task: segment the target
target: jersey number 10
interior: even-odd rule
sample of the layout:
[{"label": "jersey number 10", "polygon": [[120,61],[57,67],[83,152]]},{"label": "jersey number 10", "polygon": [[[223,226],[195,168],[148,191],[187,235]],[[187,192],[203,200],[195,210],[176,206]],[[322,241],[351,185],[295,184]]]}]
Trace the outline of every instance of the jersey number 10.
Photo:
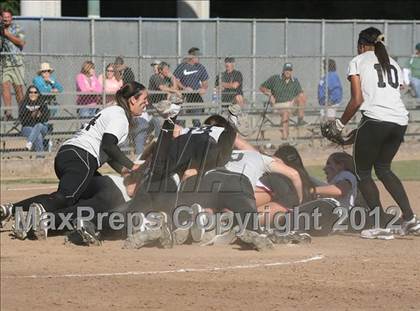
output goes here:
[{"label": "jersey number 10", "polygon": [[[398,81],[398,77],[397,70],[394,65],[389,65],[389,71],[387,75],[388,84],[392,87],[397,89],[399,85]],[[384,81],[382,68],[379,63],[375,64],[374,63],[374,67],[377,72],[378,76],[378,82],[377,84],[379,88],[384,88],[386,87],[386,83]],[[395,81],[392,80],[395,78]],[[393,74],[390,73],[393,72]]]}]

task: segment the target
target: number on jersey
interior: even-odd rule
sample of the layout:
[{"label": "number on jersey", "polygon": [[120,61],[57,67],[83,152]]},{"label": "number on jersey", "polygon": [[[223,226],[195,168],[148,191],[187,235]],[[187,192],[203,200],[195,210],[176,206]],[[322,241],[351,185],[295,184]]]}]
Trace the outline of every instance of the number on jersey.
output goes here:
[{"label": "number on jersey", "polygon": [[[399,85],[398,76],[397,70],[394,65],[390,65],[390,69],[387,75],[388,84],[392,87],[397,89]],[[377,72],[378,76],[378,87],[380,88],[384,88],[386,87],[386,83],[384,81],[382,68],[379,63],[375,64],[374,63],[374,68]],[[396,79],[395,80],[395,81],[392,80]]]},{"label": "number on jersey", "polygon": [[86,131],[89,131],[90,127],[95,125],[96,124],[96,120],[102,115],[100,113],[97,115],[93,118],[92,118],[85,128]]}]

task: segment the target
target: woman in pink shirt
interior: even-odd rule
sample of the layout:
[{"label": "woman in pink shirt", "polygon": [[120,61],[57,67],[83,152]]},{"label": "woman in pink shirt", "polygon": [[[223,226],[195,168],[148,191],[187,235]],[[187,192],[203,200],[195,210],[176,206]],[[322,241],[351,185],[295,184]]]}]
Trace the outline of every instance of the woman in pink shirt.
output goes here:
[{"label": "woman in pink shirt", "polygon": [[76,76],[76,86],[77,92],[88,93],[93,93],[96,95],[78,95],[76,102],[77,102],[77,105],[82,105],[87,107],[78,109],[79,117],[91,117],[95,115],[97,111],[97,105],[101,103],[101,98],[100,94],[102,91],[102,86],[95,74],[95,66],[93,62],[89,61],[85,61],[82,66],[81,72]]},{"label": "woman in pink shirt", "polygon": [[114,94],[121,88],[123,84],[123,80],[117,80],[114,73],[114,64],[108,64],[106,68],[106,72],[104,77],[102,74],[98,76],[99,81],[103,87],[106,94],[107,94],[106,98],[106,102],[107,104],[112,102],[116,99],[115,98]]}]

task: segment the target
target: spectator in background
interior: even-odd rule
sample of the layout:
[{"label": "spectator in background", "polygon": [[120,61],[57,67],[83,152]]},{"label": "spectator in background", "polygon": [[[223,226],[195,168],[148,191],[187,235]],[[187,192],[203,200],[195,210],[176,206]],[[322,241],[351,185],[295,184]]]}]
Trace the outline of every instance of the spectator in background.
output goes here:
[{"label": "spectator in background", "polygon": [[408,86],[409,85],[413,90],[418,101],[420,98],[420,43],[417,43],[415,47],[416,51],[414,55],[408,60],[404,69],[403,68],[404,76],[404,84]]},{"label": "spectator in background", "polygon": [[123,81],[121,80],[117,80],[114,73],[114,64],[111,63],[106,66],[106,70],[105,75],[100,74],[98,78],[106,94],[106,102],[107,104],[113,102],[115,99],[115,94],[123,85]]},{"label": "spectator in background", "polygon": [[117,56],[114,62],[114,73],[117,80],[122,80],[123,84],[124,85],[130,82],[135,81],[135,76],[132,69],[125,64],[123,59],[121,56]]},{"label": "spectator in background", "polygon": [[163,94],[153,94],[149,95],[149,103],[156,103],[162,100],[167,99],[169,94],[174,93],[181,97],[181,92],[177,88],[177,83],[176,79],[170,70],[170,66],[168,63],[159,61],[159,64],[155,66],[157,71],[157,72],[150,77],[149,84],[149,91],[153,91],[166,92]]},{"label": "spectator in background", "polygon": [[19,119],[22,125],[22,135],[27,138],[26,148],[29,150],[33,150],[39,152],[45,150],[44,143],[44,138],[48,131],[49,110],[37,87],[31,84],[28,88],[25,96],[19,108]]},{"label": "spectator in background", "polygon": [[[173,73],[177,80],[177,84],[184,94],[184,101],[190,103],[202,103],[203,101],[202,95],[206,94],[208,87],[208,82],[209,76],[205,67],[199,63],[199,56],[202,55],[199,48],[193,47],[188,50],[188,54],[182,63],[179,64]],[[205,109],[187,109],[186,113],[203,113]],[[200,125],[200,121],[198,119],[194,119],[192,124],[196,127]]]},{"label": "spectator in background", "polygon": [[[144,111],[141,116],[136,118],[136,125],[132,131],[135,145],[135,151],[137,155],[141,154],[143,152],[146,141],[151,132],[154,131],[155,138],[159,136],[161,124],[158,118],[150,114],[146,111]],[[153,73],[149,80],[149,91],[168,92],[174,88],[174,83],[175,79],[169,69],[169,65],[165,62],[158,60],[154,60],[151,64],[153,71]],[[156,103],[167,98],[168,94],[157,94],[149,93],[149,103],[151,104]]]},{"label": "spectator in background", "polygon": [[101,98],[102,86],[97,77],[96,76],[94,63],[90,61],[85,61],[82,66],[81,71],[76,77],[76,86],[77,92],[87,93],[91,93],[94,95],[78,95],[77,100],[77,105],[85,106],[85,108],[78,109],[79,116],[83,118],[93,117],[97,111],[97,105],[101,103]]},{"label": "spectator in background", "polygon": [[[324,69],[327,74],[321,78],[319,82],[318,89],[318,101],[320,106],[326,106],[326,114],[327,118],[335,118],[335,108],[331,109],[327,107],[335,106],[340,104],[342,100],[343,92],[342,85],[339,77],[336,71],[336,62],[332,59],[328,59],[328,69],[327,66],[327,61],[324,59],[323,61]],[[325,113],[323,109],[321,113]]]},{"label": "spectator in background", "polygon": [[226,72],[221,73],[221,80],[219,76],[216,76],[215,87],[220,89],[221,93],[221,99],[223,103],[236,103],[243,107],[244,102],[242,88],[243,78],[241,72],[235,69],[235,59],[232,57],[227,57],[224,59]]},{"label": "spectator in background", "polygon": [[328,105],[337,105],[341,103],[343,92],[341,82],[339,77],[336,71],[336,62],[332,59],[328,59],[328,68],[326,68],[326,60],[323,61],[325,71],[329,70],[326,75],[322,77],[319,83],[318,88],[318,101],[321,106]]},{"label": "spectator in background", "polygon": [[174,75],[178,81],[181,88],[185,94],[185,102],[203,102],[202,96],[207,92],[208,86],[208,81],[209,77],[206,69],[203,65],[199,63],[199,58],[198,56],[202,55],[199,49],[194,47],[188,50],[188,54],[184,61],[178,65],[174,72]]},{"label": "spectator in background", "polygon": [[293,108],[293,112],[297,110],[298,119],[297,122],[297,126],[302,126],[306,124],[304,120],[304,109],[306,102],[306,97],[297,78],[293,77],[293,65],[290,63],[285,63],[283,67],[282,75],[273,75],[260,86],[260,91],[269,97],[269,102],[272,106],[274,111],[279,111],[281,116],[282,124],[282,139],[287,141],[289,134],[289,119],[290,109]]},{"label": "spectator in background", "polygon": [[20,25],[13,22],[12,12],[4,8],[1,12],[1,19],[4,26],[0,34],[1,52],[12,53],[11,55],[4,55],[0,56],[0,64],[2,75],[2,96],[5,107],[3,119],[7,121],[13,119],[11,110],[12,102],[12,93],[11,88],[14,88],[18,105],[20,105],[23,99],[24,74],[24,68],[23,57],[21,53],[25,44],[25,35],[23,30]]},{"label": "spectator in background", "polygon": [[[53,74],[54,70],[49,63],[41,63],[40,68],[37,73],[37,75],[32,82],[42,94],[46,105],[57,105],[56,99],[56,95],[51,95],[51,93],[62,93],[63,89],[62,85],[58,82],[56,78]],[[57,108],[50,108],[51,112],[51,115],[55,115],[57,112]]]},{"label": "spectator in background", "polygon": [[40,68],[37,73],[37,76],[33,79],[33,83],[43,95],[50,93],[58,93],[63,91],[63,89],[62,85],[58,82],[56,78],[53,74],[54,70],[50,65],[49,63],[41,63]]}]

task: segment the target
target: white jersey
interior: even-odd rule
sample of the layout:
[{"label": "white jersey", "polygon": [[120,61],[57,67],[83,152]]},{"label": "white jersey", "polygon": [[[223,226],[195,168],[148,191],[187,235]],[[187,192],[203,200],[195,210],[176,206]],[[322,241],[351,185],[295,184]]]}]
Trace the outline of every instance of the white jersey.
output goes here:
[{"label": "white jersey", "polygon": [[336,184],[341,181],[348,181],[351,185],[351,189],[346,195],[336,199],[340,202],[340,206],[345,207],[350,209],[354,206],[356,197],[357,195],[357,180],[355,176],[355,175],[348,171],[341,171],[333,178],[330,184]]},{"label": "white jersey", "polygon": [[101,155],[100,150],[103,134],[108,133],[117,137],[119,145],[123,144],[127,138],[129,129],[129,124],[124,109],[119,106],[111,106],[106,108],[105,108],[96,114],[88,123],[84,124],[80,130],[71,138],[65,141],[63,145],[73,145],[85,150],[95,157],[98,161],[99,166],[106,162],[104,155]]},{"label": "white jersey", "polygon": [[408,125],[408,113],[401,99],[399,87],[403,82],[402,70],[397,63],[390,57],[391,71],[390,76],[383,72],[376,56],[373,51],[368,51],[357,56],[350,61],[347,76],[358,75],[360,76],[362,92],[364,100],[360,108],[363,114],[370,118],[396,123],[403,126]]},{"label": "white jersey", "polygon": [[267,172],[271,172],[271,163],[274,161],[271,157],[263,155],[256,151],[248,150],[233,150],[230,161],[224,166],[227,170],[245,175],[250,181],[252,185],[253,189],[255,189],[258,181],[263,174]]}]

